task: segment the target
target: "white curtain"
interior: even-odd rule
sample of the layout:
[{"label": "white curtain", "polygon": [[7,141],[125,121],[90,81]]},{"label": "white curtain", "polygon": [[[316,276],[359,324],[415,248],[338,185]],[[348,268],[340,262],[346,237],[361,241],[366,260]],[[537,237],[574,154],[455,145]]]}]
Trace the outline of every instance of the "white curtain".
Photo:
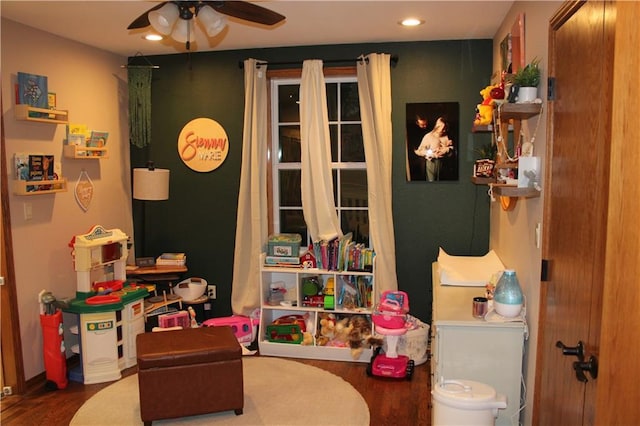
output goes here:
[{"label": "white curtain", "polygon": [[268,104],[267,91],[266,65],[258,65],[256,59],[248,59],[244,61],[245,97],[242,161],[238,205],[231,302],[233,314],[250,315],[254,309],[260,306],[260,296],[259,291],[261,254],[268,237],[267,208],[267,127],[267,108]]},{"label": "white curtain", "polygon": [[312,241],[329,240],[342,235],[334,203],[330,143],[325,82],[323,72],[323,64],[321,60],[304,60],[303,65],[300,90],[301,162],[301,192],[303,213]]},{"label": "white curtain", "polygon": [[380,293],[386,290],[397,291],[397,281],[395,255],[395,241],[392,210],[392,140],[390,62],[390,54],[372,54],[361,58],[357,65],[357,75],[365,157],[367,165],[369,220],[371,243],[376,252],[375,275],[376,290]]}]

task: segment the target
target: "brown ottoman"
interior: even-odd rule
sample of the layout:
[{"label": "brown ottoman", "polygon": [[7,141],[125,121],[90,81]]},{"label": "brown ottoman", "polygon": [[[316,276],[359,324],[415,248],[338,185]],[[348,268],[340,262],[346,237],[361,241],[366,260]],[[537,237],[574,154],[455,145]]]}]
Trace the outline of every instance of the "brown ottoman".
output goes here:
[{"label": "brown ottoman", "polygon": [[138,375],[141,419],[147,426],[154,420],[182,417],[230,410],[234,410],[237,416],[242,414],[244,401],[242,361],[241,348],[230,326],[220,326],[138,334],[136,338]]}]

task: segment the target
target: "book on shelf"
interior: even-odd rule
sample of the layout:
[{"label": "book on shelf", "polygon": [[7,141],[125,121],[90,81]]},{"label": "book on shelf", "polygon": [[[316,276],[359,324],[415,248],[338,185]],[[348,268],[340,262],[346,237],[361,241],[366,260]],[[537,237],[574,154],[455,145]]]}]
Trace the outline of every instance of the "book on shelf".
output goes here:
[{"label": "book on shelf", "polygon": [[[22,72],[17,72],[18,88],[18,103],[29,105],[34,107],[48,109],[48,78],[45,76]],[[29,111],[29,117],[47,117],[49,114],[39,112]]]},{"label": "book on shelf", "polygon": [[93,147],[102,147],[106,146],[109,134],[109,132],[105,131],[92,130],[89,137],[88,142],[88,146]]},{"label": "book on shelf", "polygon": [[28,180],[29,172],[29,154],[23,153],[14,153],[14,178],[18,180]]},{"label": "book on shelf", "polygon": [[[106,146],[109,134],[109,132],[105,131],[92,130],[88,139],[87,144],[88,147],[100,148],[104,148]],[[101,151],[91,151],[87,154],[95,156],[99,156],[103,154]]]},{"label": "book on shelf", "polygon": [[294,256],[265,256],[265,265],[269,266],[280,265],[295,266],[300,265],[300,257]]},{"label": "book on shelf", "polygon": [[90,135],[87,124],[75,123],[70,123],[66,125],[66,133],[68,143],[69,141],[69,135],[81,135],[85,138],[84,145],[86,145],[86,138]]},{"label": "book on shelf", "polygon": [[162,253],[156,260],[156,265],[165,266],[184,266],[186,263],[186,253]]},{"label": "book on shelf", "polygon": [[38,155],[30,154],[28,162],[28,179],[26,180],[33,181],[52,180],[55,178],[54,171],[54,155]]},{"label": "book on shelf", "polygon": [[[81,147],[86,147],[87,143],[86,142],[86,138],[84,134],[80,134],[70,133],[67,137],[67,145],[71,145]],[[85,150],[78,149],[76,148],[75,154],[78,156],[85,156],[89,153]]]}]

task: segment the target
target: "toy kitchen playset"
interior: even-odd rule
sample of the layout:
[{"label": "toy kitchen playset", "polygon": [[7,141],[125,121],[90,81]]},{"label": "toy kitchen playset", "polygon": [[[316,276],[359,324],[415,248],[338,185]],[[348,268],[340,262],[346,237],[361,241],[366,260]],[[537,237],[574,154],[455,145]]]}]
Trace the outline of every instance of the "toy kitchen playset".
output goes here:
[{"label": "toy kitchen playset", "polygon": [[96,224],[88,233],[74,236],[70,242],[74,267],[77,274],[77,285],[76,298],[69,301],[63,309],[65,314],[75,316],[75,321],[65,321],[65,323],[76,323],[68,330],[78,344],[71,344],[72,351],[80,355],[80,365],[69,371],[69,378],[74,381],[91,384],[121,379],[121,371],[136,364],[136,335],[145,332],[144,317],[144,299],[148,294],[147,287],[126,283],[126,261],[128,254],[127,235],[118,229],[106,229]]}]

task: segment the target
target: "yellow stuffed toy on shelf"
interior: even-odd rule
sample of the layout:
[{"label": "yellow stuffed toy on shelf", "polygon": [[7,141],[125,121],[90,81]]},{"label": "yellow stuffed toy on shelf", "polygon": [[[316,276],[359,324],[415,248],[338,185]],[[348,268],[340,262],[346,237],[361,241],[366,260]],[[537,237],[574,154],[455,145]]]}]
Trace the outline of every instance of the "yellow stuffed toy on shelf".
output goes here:
[{"label": "yellow stuffed toy on shelf", "polygon": [[493,89],[497,88],[500,86],[489,85],[480,91],[480,96],[481,95],[483,99],[482,103],[477,105],[476,112],[476,116],[474,121],[474,125],[478,126],[487,125],[491,124],[493,117],[494,100],[491,95]]}]

